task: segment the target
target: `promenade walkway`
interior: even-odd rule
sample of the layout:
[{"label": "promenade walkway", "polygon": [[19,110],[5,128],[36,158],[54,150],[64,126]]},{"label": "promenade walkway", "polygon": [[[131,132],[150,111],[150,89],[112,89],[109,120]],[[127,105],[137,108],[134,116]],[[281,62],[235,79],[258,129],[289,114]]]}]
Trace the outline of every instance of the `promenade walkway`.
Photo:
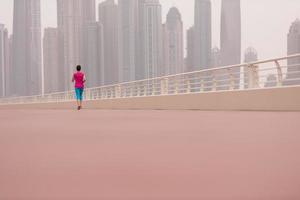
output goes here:
[{"label": "promenade walkway", "polygon": [[116,111],[84,110],[80,112],[69,110],[0,110],[0,200],[284,200],[300,200],[300,112],[212,112],[190,111]]}]

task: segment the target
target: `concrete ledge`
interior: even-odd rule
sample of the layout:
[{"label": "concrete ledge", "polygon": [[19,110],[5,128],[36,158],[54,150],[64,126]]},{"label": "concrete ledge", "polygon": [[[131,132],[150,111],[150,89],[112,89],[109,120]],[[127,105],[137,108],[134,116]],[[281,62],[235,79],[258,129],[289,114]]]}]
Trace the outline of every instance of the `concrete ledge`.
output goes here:
[{"label": "concrete ledge", "polygon": [[[88,109],[116,109],[127,110],[131,109],[150,110],[158,109],[167,110],[208,110],[241,111],[300,111],[300,86],[295,87],[289,87],[265,89],[234,91],[215,92],[192,94],[176,95],[164,96],[144,97],[132,98],[114,99],[100,100],[86,101],[84,107]],[[0,109],[74,109],[76,103],[72,101],[73,102],[57,103],[29,104],[23,105],[14,105],[0,106]]]}]

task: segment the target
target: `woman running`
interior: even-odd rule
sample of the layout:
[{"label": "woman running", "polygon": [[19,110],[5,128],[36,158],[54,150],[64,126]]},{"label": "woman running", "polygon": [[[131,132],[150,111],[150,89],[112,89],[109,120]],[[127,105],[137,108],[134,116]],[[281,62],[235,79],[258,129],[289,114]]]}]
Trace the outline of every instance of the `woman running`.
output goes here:
[{"label": "woman running", "polygon": [[81,73],[81,67],[79,64],[76,68],[77,72],[76,71],[73,75],[72,82],[75,82],[75,88],[77,103],[78,108],[76,109],[81,110],[82,108],[83,95],[84,89],[84,84],[86,81],[85,75],[82,71]]}]

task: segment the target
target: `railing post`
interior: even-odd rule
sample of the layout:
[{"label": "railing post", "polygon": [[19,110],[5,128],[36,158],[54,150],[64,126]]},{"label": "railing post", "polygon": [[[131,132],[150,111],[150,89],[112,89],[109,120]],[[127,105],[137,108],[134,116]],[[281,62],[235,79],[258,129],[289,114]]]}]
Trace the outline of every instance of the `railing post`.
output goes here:
[{"label": "railing post", "polygon": [[179,89],[178,84],[179,86],[178,80],[175,76],[175,94],[178,94],[179,93]]},{"label": "railing post", "polygon": [[235,87],[234,86],[235,83],[234,78],[233,72],[232,68],[229,68],[228,71],[229,77],[229,81],[230,85],[229,88],[230,90],[234,90]]},{"label": "railing post", "polygon": [[95,95],[96,97],[95,92],[94,90],[90,90],[90,100],[95,100],[96,99]]},{"label": "railing post", "polygon": [[95,100],[96,97],[94,96],[96,96],[95,93],[94,89],[92,90],[90,89],[89,93],[90,91],[90,100]]},{"label": "railing post", "polygon": [[101,100],[103,99],[103,94],[102,90],[104,89],[100,88],[99,87],[98,94],[98,99],[102,99]]},{"label": "railing post", "polygon": [[121,96],[121,85],[118,85],[114,87],[115,92],[115,96],[116,98],[120,98]]},{"label": "railing post", "polygon": [[248,68],[248,87],[249,89],[258,88],[259,86],[259,81],[258,70],[258,66],[254,65],[249,65]]},{"label": "railing post", "polygon": [[144,91],[143,96],[146,96],[144,97],[148,96],[148,89],[149,85],[148,80],[146,85],[144,85],[143,89]]},{"label": "railing post", "polygon": [[104,98],[107,99],[108,99],[108,88],[104,88]]},{"label": "railing post", "polygon": [[249,65],[247,65],[243,67],[243,73],[244,81],[243,85],[244,87],[242,88],[247,89],[249,88],[249,70],[250,70],[248,66]]},{"label": "railing post", "polygon": [[283,85],[283,75],[281,66],[278,61],[279,60],[275,60],[275,62],[277,69],[278,76],[277,85],[279,87]]},{"label": "railing post", "polygon": [[85,96],[84,94],[86,100],[90,100],[91,98],[90,94],[91,96],[91,94],[89,89],[88,88],[85,92]]},{"label": "railing post", "polygon": [[230,90],[234,90],[235,86],[233,85],[235,85],[234,76],[231,72],[230,74]]},{"label": "railing post", "polygon": [[166,77],[165,79],[161,79],[161,94],[164,95],[168,94],[168,80]]},{"label": "railing post", "polygon": [[133,86],[129,86],[129,97],[133,97]]},{"label": "railing post", "polygon": [[67,101],[69,93],[65,93],[63,96],[63,98],[64,100],[62,101]]},{"label": "railing post", "polygon": [[248,76],[247,74],[248,79],[247,84],[248,82],[248,88],[250,89],[254,88],[254,84],[253,69],[253,65],[247,65],[247,67],[248,71],[247,69]]},{"label": "railing post", "polygon": [[106,90],[107,89],[103,88],[101,90],[101,95],[102,97],[100,98],[105,99],[107,98],[106,95]]},{"label": "railing post", "polygon": [[140,97],[141,95],[141,87],[143,87],[138,84],[137,87],[137,96]]},{"label": "railing post", "polygon": [[216,91],[217,89],[217,82],[216,77],[217,76],[213,75],[213,84],[212,91]]},{"label": "railing post", "polygon": [[114,87],[110,87],[109,92],[110,90],[110,99],[113,99],[116,95],[116,93],[114,92],[116,92]]},{"label": "railing post", "polygon": [[116,96],[116,92],[114,87],[110,87],[109,92],[110,90],[110,99],[112,99]]},{"label": "railing post", "polygon": [[186,93],[188,94],[191,93],[191,84],[189,78],[186,80],[187,89]]},{"label": "railing post", "polygon": [[151,81],[151,85],[150,90],[151,88],[150,92],[150,96],[153,96],[155,92],[155,87],[154,80]]},{"label": "railing post", "polygon": [[161,92],[160,91],[161,95],[164,95],[165,94],[165,90],[164,86],[165,88],[164,84],[165,86],[164,79],[162,79],[160,80],[160,84],[161,90],[160,88]]},{"label": "railing post", "polygon": [[165,93],[166,95],[169,94],[169,79],[167,78],[165,78]]},{"label": "railing post", "polygon": [[100,87],[98,92],[100,93],[98,94],[101,100],[104,98],[103,89],[101,88]]},{"label": "railing post", "polygon": [[205,87],[204,83],[204,79],[203,78],[202,79],[200,75],[200,92],[204,92],[204,87]]}]

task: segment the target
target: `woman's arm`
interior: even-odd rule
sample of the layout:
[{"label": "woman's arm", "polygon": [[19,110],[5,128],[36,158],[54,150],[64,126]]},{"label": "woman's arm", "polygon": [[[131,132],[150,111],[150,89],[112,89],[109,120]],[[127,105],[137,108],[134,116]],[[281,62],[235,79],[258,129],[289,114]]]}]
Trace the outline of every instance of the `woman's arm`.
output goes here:
[{"label": "woman's arm", "polygon": [[72,81],[73,83],[75,81],[74,76],[73,74]]},{"label": "woman's arm", "polygon": [[85,84],[86,80],[86,76],[84,75],[83,81]]}]

